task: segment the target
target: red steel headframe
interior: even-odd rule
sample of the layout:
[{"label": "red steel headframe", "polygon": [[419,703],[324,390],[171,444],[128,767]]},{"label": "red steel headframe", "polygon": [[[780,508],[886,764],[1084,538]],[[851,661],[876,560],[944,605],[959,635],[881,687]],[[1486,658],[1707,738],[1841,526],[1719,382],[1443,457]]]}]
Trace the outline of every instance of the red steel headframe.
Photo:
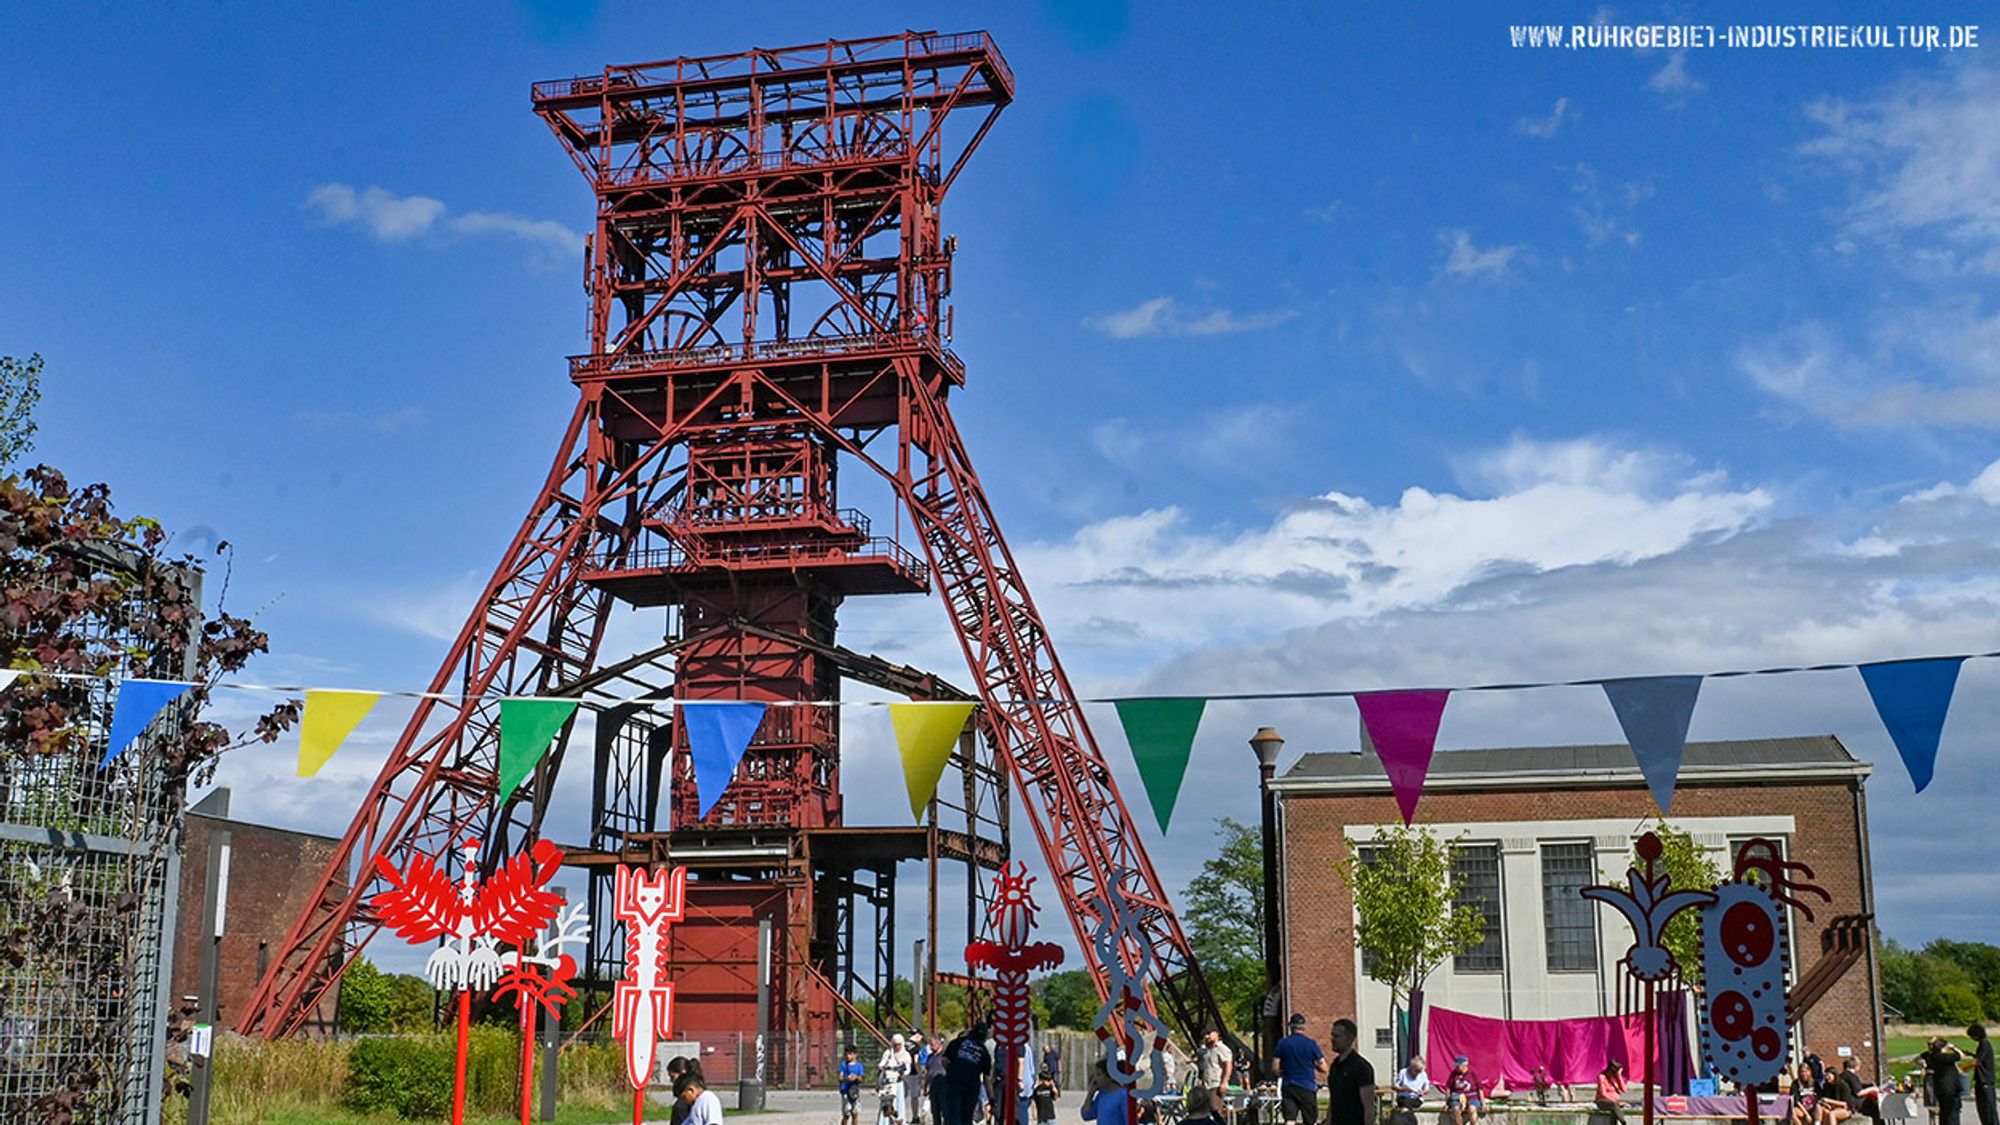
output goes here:
[{"label": "red steel headframe", "polygon": [[[581,398],[542,490],[431,688],[466,691],[469,701],[424,700],[326,869],[320,901],[295,923],[238,1027],[267,1038],[295,1031],[378,927],[365,908],[375,856],[439,855],[477,823],[493,818],[499,696],[568,693],[595,668],[612,598],[694,606],[723,578],[733,590],[781,575],[835,595],[936,587],[947,607],[983,704],[983,731],[1013,776],[1079,941],[1086,949],[1108,893],[1134,906],[1166,1014],[1186,1029],[1222,1021],[994,515],[947,405],[966,370],[949,348],[952,240],[941,235],[939,204],[1013,91],[1014,78],[989,35],[916,33],[628,66],[534,86],[533,103],[592,185],[598,204],[588,263],[591,351],[570,361]],[[922,541],[927,567],[848,512],[831,513],[833,462],[842,456],[881,475]],[[635,598],[646,582],[673,584],[673,597]],[[678,666],[676,694],[688,698],[689,662]],[[677,821],[693,817],[677,787]]]}]

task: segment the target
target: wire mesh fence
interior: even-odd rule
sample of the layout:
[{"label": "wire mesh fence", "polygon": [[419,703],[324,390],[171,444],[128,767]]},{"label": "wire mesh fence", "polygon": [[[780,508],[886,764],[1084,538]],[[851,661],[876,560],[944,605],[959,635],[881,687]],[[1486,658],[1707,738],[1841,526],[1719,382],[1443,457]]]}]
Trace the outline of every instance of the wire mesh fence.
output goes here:
[{"label": "wire mesh fence", "polygon": [[[118,759],[103,764],[115,682],[94,679],[72,713],[83,737],[63,753],[29,753],[24,747],[0,744],[0,1123],[69,1122],[79,1125],[148,1125],[159,1120],[165,1084],[170,977],[185,786],[167,776],[156,748],[183,734],[186,708],[173,705]],[[183,677],[188,669],[177,661],[175,667],[127,667],[126,674]],[[124,639],[108,634],[100,639],[115,645]]]}]

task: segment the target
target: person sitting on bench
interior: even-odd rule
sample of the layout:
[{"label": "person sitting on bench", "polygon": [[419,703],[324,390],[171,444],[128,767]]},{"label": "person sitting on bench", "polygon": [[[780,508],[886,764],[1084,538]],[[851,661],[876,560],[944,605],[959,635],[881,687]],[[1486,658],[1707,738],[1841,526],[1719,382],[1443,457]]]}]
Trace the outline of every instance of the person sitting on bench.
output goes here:
[{"label": "person sitting on bench", "polygon": [[1446,1111],[1453,1125],[1477,1125],[1480,1111],[1484,1106],[1480,1084],[1470,1068],[1468,1056],[1458,1055],[1454,1061],[1454,1068],[1445,1081]]},{"label": "person sitting on bench", "polygon": [[1400,1110],[1415,1110],[1421,1106],[1424,1096],[1430,1090],[1432,1085],[1425,1071],[1423,1061],[1420,1057],[1412,1056],[1405,1067],[1396,1074],[1393,1080],[1393,1088],[1396,1108]]},{"label": "person sitting on bench", "polygon": [[1623,1074],[1622,1064],[1615,1060],[1609,1060],[1597,1079],[1594,1106],[1596,1112],[1610,1116],[1615,1125],[1623,1125],[1624,1120],[1622,1106],[1628,1083]]}]

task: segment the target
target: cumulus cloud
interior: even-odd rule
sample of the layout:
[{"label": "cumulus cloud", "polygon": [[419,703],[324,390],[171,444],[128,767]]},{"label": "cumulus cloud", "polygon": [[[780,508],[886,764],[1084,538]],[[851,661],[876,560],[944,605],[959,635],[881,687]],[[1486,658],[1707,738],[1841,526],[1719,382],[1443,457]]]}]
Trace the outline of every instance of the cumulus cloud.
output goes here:
[{"label": "cumulus cloud", "polygon": [[495,235],[523,242],[550,258],[571,257],[581,252],[585,237],[556,221],[533,219],[508,213],[476,211],[453,215],[442,201],[422,195],[399,196],[375,185],[359,191],[344,183],[326,183],[313,188],[304,203],[325,225],[358,227],[380,241],[408,241],[439,231],[455,236],[472,237]]},{"label": "cumulus cloud", "polygon": [[1992,189],[2000,179],[2000,68],[1967,65],[1948,77],[1911,80],[1874,101],[1823,99],[1806,106],[1805,114],[1825,131],[1800,150],[1854,174],[1857,187],[1842,214],[1848,229],[1862,236],[1914,239],[1917,260],[1933,263],[1951,272],[2000,273],[2000,193]]},{"label": "cumulus cloud", "polygon": [[1504,245],[1481,250],[1473,245],[1469,231],[1458,228],[1439,231],[1439,241],[1448,248],[1443,270],[1446,275],[1462,279],[1487,278],[1499,278],[1507,276],[1513,260],[1524,248],[1517,245]]},{"label": "cumulus cloud", "polygon": [[1550,139],[1556,136],[1568,116],[1568,99],[1565,97],[1557,99],[1549,116],[1540,118],[1524,117],[1517,120],[1514,132],[1539,139]]},{"label": "cumulus cloud", "polygon": [[1245,313],[1222,308],[1210,308],[1199,311],[1187,309],[1169,295],[1146,300],[1131,309],[1085,318],[1085,325],[1114,339],[1127,339],[1157,336],[1205,336],[1262,330],[1284,323],[1298,315],[1295,309],[1282,309]]}]

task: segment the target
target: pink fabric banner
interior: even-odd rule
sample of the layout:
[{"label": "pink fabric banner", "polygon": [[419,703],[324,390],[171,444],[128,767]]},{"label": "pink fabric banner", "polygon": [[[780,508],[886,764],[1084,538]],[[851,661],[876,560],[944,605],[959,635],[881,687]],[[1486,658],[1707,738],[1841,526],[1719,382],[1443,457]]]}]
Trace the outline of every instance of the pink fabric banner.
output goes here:
[{"label": "pink fabric banner", "polygon": [[1428,1012],[1426,1063],[1433,1082],[1441,1084],[1451,1072],[1456,1055],[1467,1055],[1475,1077],[1488,1089],[1497,1078],[1513,1091],[1532,1089],[1534,1068],[1544,1067],[1551,1082],[1567,1085],[1591,1084],[1609,1060],[1620,1061],[1631,1084],[1644,1082],[1643,1016],[1593,1017],[1558,1020],[1507,1020],[1477,1016],[1435,1007]]}]

